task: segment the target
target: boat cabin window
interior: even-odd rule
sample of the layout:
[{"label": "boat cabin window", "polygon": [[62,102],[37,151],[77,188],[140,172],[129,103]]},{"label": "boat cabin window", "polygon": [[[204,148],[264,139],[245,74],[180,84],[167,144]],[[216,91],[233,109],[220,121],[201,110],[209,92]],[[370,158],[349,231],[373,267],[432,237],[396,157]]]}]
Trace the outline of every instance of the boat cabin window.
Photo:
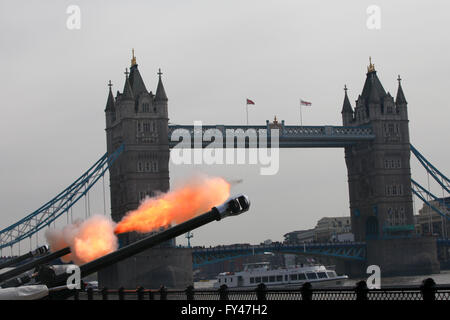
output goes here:
[{"label": "boat cabin window", "polygon": [[299,274],[298,275],[298,279],[301,280],[305,280],[306,279],[306,275],[303,273]]},{"label": "boat cabin window", "polygon": [[317,274],[320,280],[321,279],[327,278],[327,276],[325,272],[318,272]]},{"label": "boat cabin window", "polygon": [[233,278],[230,278],[230,282],[232,282]]},{"label": "boat cabin window", "polygon": [[331,278],[336,277],[336,273],[333,271],[329,272],[327,272],[328,277],[330,277]]},{"label": "boat cabin window", "polygon": [[282,275],[278,275],[277,277],[276,275],[276,281],[279,282],[283,281],[283,276]]},{"label": "boat cabin window", "polygon": [[269,282],[275,282],[275,276],[269,276]]},{"label": "boat cabin window", "polygon": [[297,280],[297,274],[291,274],[290,276],[290,280]]},{"label": "boat cabin window", "polygon": [[224,280],[225,284],[227,282],[227,278],[225,278]]},{"label": "boat cabin window", "polygon": [[263,283],[267,283],[268,281],[268,277],[266,276],[264,277],[262,277],[262,281]]},{"label": "boat cabin window", "polygon": [[255,282],[255,278],[254,277],[250,277],[250,283],[254,283]]},{"label": "boat cabin window", "polygon": [[310,279],[317,279],[317,274],[313,272],[309,273],[307,273],[307,278]]},{"label": "boat cabin window", "polygon": [[255,282],[257,283],[261,283],[261,277],[255,277]]},{"label": "boat cabin window", "polygon": [[285,275],[285,281],[288,281],[288,275]]}]

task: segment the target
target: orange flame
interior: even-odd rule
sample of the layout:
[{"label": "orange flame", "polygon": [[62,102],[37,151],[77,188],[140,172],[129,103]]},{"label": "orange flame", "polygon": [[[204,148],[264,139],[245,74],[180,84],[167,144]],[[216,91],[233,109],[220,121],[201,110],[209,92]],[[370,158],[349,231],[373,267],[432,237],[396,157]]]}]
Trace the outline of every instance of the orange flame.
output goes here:
[{"label": "orange flame", "polygon": [[70,246],[72,252],[61,259],[65,262],[72,261],[78,265],[86,263],[116,250],[118,246],[118,242],[116,234],[134,231],[145,233],[176,223],[181,223],[222,203],[229,198],[231,184],[222,178],[215,178],[204,177],[191,180],[181,187],[155,198],[149,198],[142,202],[138,209],[130,212],[116,225],[110,218],[100,215],[96,215],[84,221],[77,221],[58,230],[47,230],[46,237],[52,252]]},{"label": "orange flame", "polygon": [[213,207],[222,203],[229,198],[231,185],[223,178],[216,177],[210,178],[197,179],[186,184],[184,186],[173,191],[154,198],[149,198],[142,202],[138,209],[130,212],[118,223],[115,229],[115,234],[134,231],[145,233],[158,229],[162,227],[166,227],[173,223],[181,223],[192,218],[201,213],[208,211]]},{"label": "orange flame", "polygon": [[86,263],[116,250],[118,246],[118,240],[114,233],[115,224],[107,217],[99,215],[95,215],[84,221],[77,221],[70,225],[66,226],[61,230],[47,230],[46,235],[47,241],[50,245],[52,253],[68,246],[71,248],[71,253],[61,258],[64,262],[68,262],[72,261],[78,265]]}]

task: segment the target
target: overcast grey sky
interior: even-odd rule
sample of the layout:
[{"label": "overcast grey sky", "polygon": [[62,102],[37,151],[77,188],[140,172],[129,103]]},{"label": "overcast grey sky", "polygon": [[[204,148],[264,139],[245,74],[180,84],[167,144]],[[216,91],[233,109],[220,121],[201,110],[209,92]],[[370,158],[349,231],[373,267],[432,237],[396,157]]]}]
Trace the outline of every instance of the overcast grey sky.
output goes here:
[{"label": "overcast grey sky", "polygon": [[[124,69],[130,65],[131,48],[135,48],[139,68],[149,90],[156,91],[158,68],[162,68],[164,85],[169,99],[169,115],[171,123],[192,124],[195,119],[208,124],[245,124],[245,98],[250,98],[257,104],[249,110],[250,124],[262,124],[276,116],[290,125],[299,124],[299,97],[312,102],[312,108],[302,110],[304,125],[340,125],[344,83],[348,86],[352,105],[362,89],[370,55],[385,89],[395,96],[397,88],[396,77],[400,74],[409,109],[411,142],[445,173],[449,173],[450,154],[448,145],[450,46],[448,13],[450,9],[449,1],[284,1],[222,1],[18,1],[0,0],[0,98],[2,115],[0,119],[0,196],[0,227],[5,227],[36,209],[66,187],[106,151],[104,108],[107,97],[107,81],[112,79],[114,92],[123,88]],[[232,191],[247,193],[252,200],[252,211],[245,216],[211,224],[194,232],[193,245],[209,245],[242,242],[258,243],[266,239],[279,240],[289,231],[314,227],[320,217],[349,215],[346,166],[343,149],[299,149],[280,151],[280,172],[273,176],[260,176],[258,166],[171,166],[171,184],[197,171],[245,181]],[[81,10],[81,30],[69,30],[66,26],[68,5],[78,5]],[[381,30],[369,30],[366,25],[368,5],[378,5],[381,10]],[[103,212],[100,187],[92,198],[94,211]],[[420,181],[427,182],[422,170],[412,161],[412,174]]]}]

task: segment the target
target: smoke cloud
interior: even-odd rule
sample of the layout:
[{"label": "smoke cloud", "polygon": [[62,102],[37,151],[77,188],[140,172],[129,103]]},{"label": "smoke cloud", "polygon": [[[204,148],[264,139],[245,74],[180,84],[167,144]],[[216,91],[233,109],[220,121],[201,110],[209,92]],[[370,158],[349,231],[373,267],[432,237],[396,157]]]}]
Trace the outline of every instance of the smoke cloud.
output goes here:
[{"label": "smoke cloud", "polygon": [[114,233],[115,224],[110,218],[100,215],[95,215],[84,221],[79,220],[71,224],[66,226],[62,229],[51,229],[46,232],[46,238],[52,252],[59,250],[68,246],[71,248],[71,253],[62,258],[63,262],[68,262],[72,261],[79,265],[89,262],[114,251],[118,248],[118,241],[117,237]]}]

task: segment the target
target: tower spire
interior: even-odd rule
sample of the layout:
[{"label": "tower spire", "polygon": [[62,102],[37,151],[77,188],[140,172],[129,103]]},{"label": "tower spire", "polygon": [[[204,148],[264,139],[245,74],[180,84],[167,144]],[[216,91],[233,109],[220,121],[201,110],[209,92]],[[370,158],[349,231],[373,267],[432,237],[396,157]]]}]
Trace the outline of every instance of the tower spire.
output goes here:
[{"label": "tower spire", "polygon": [[398,83],[398,89],[396,99],[396,104],[398,105],[403,104],[407,104],[407,102],[404,94],[402,89],[401,82],[402,79],[401,79],[399,74],[397,79]]},{"label": "tower spire", "polygon": [[353,113],[353,110],[347,94],[347,91],[348,89],[346,85],[344,85],[344,89],[345,93],[343,105],[341,113]]},{"label": "tower spire", "polygon": [[134,52],[134,48],[132,48],[132,52],[131,67],[132,67],[136,65],[137,65],[136,60],[136,58]]},{"label": "tower spire", "polygon": [[129,76],[128,68],[126,68],[126,70],[124,73],[126,77],[125,79],[125,83],[122,96],[122,99],[129,99],[133,100],[134,98],[131,86],[130,84],[128,74]]},{"label": "tower spire", "polygon": [[375,66],[376,65],[372,64],[371,55],[369,58],[369,66],[367,68],[368,73],[375,72],[376,70],[375,71]]},{"label": "tower spire", "polygon": [[[376,79],[372,78],[370,80],[372,83],[369,94],[368,101],[370,103],[378,104],[379,103],[381,98],[379,93],[376,87],[375,80]],[[382,95],[385,96],[386,94]]]},{"label": "tower spire", "polygon": [[133,47],[132,52],[131,66],[130,69],[129,80],[132,91],[135,98],[137,98],[143,93],[147,93],[147,90],[145,84],[139,71],[138,68],[134,51]]},{"label": "tower spire", "polygon": [[158,101],[166,101],[168,100],[162,81],[162,73],[160,68],[157,74],[158,74],[159,77],[158,84],[155,96],[155,100]]},{"label": "tower spire", "polygon": [[106,106],[105,111],[114,111],[115,108],[114,103],[114,99],[112,91],[112,84],[110,79],[108,83],[109,90],[107,102]]}]

